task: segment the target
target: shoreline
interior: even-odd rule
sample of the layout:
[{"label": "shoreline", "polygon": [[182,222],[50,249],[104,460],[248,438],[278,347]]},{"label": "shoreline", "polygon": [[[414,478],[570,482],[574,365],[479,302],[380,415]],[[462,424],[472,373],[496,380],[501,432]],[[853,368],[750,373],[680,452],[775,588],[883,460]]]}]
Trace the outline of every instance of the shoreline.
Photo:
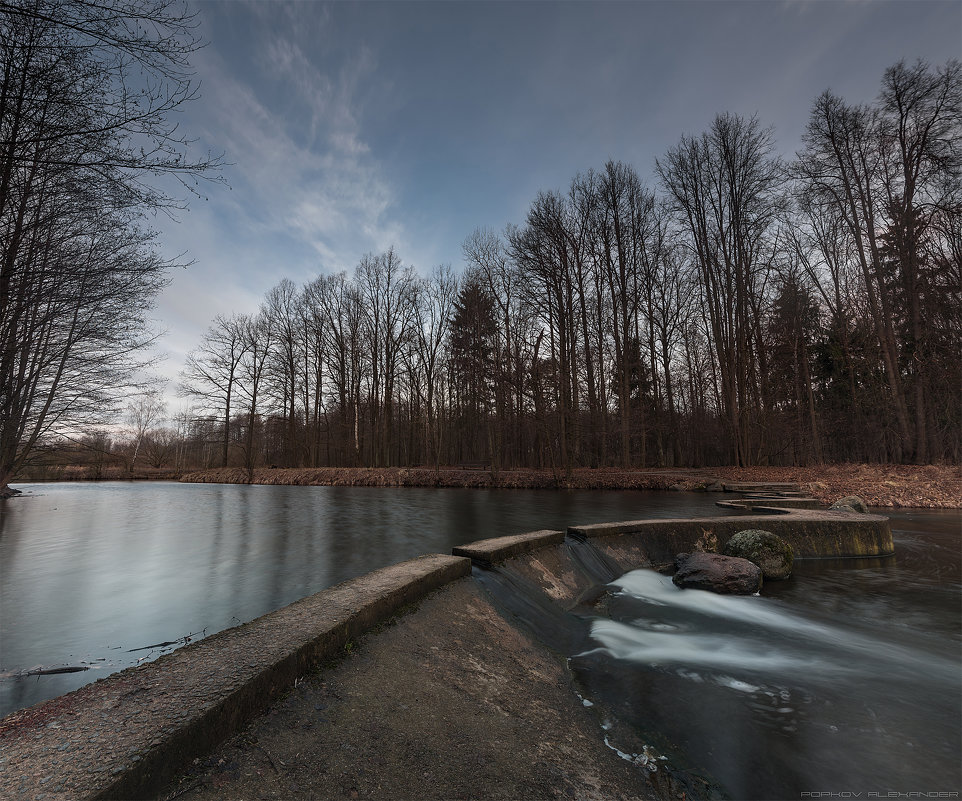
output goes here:
[{"label": "shoreline", "polygon": [[884,508],[962,509],[962,468],[952,465],[895,465],[837,464],[806,467],[736,467],[620,470],[615,468],[580,468],[573,471],[569,482],[547,470],[523,469],[493,471],[452,468],[258,468],[250,475],[243,468],[219,468],[183,474],[180,480],[186,483],[222,483],[301,486],[433,487],[490,489],[647,490],[722,491],[720,484],[728,482],[764,483],[773,482],[795,482],[814,497],[827,505],[846,495],[858,495],[870,506]]},{"label": "shoreline", "polygon": [[14,484],[120,481],[179,481],[187,483],[209,483],[305,486],[410,487],[443,488],[579,490],[650,490],[721,491],[721,483],[754,483],[793,482],[826,505],[846,495],[857,495],[874,508],[962,509],[962,467],[954,465],[910,465],[843,463],[801,467],[772,467],[654,468],[623,470],[616,468],[575,468],[569,483],[549,470],[509,469],[494,474],[489,470],[443,467],[437,470],[429,467],[354,468],[338,467],[316,468],[257,468],[251,478],[244,468],[216,468],[198,471],[140,470],[132,475],[124,471],[93,476],[77,469],[54,477],[23,476]]}]

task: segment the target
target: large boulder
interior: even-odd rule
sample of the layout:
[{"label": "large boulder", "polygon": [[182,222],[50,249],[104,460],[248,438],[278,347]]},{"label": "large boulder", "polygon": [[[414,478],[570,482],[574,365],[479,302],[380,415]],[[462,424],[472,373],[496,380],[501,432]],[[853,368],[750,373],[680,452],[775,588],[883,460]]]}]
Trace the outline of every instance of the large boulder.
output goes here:
[{"label": "large boulder", "polygon": [[793,548],[787,541],[769,531],[754,529],[739,531],[727,542],[723,551],[725,555],[749,560],[760,568],[765,580],[775,580],[786,579],[791,575],[794,558]]},{"label": "large boulder", "polygon": [[752,594],[758,592],[762,583],[762,571],[758,566],[745,559],[705,552],[697,552],[688,554],[679,554],[676,558],[677,571],[671,580],[679,587],[707,590],[722,594]]},{"label": "large boulder", "polygon": [[864,501],[859,496],[846,496],[833,503],[830,508],[838,510],[860,512],[858,513],[866,514],[870,511]]}]

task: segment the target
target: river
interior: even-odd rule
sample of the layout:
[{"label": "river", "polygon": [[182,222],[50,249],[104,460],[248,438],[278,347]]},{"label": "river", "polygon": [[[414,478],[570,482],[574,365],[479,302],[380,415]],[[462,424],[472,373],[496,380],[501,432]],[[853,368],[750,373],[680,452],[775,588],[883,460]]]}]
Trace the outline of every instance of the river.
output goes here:
[{"label": "river", "polygon": [[[452,547],[479,539],[545,528],[647,517],[682,517],[716,513],[717,494],[690,493],[334,487],[181,484],[173,482],[77,483],[19,485],[25,495],[0,503],[0,716],[74,689],[110,673],[170,651],[179,644],[252,619],[339,582],[424,553],[449,553]],[[68,665],[90,668],[84,672],[23,676],[24,671]]]},{"label": "river", "polygon": [[[628,758],[669,767],[680,776],[695,777],[689,797],[774,798],[888,798],[893,794],[960,792],[962,640],[961,511],[901,510],[885,512],[891,517],[897,556],[883,559],[797,560],[791,580],[766,583],[760,597],[730,597],[674,588],[669,578],[649,570],[633,571],[611,583],[602,614],[580,612],[564,625],[582,630],[569,661],[588,703],[594,704],[610,744]],[[34,485],[0,508],[0,715],[36,703],[229,626],[244,622],[323,588],[398,561],[479,539],[544,528],[651,517],[687,517],[720,514],[714,494],[691,493],[299,487],[115,482]],[[83,672],[28,677],[23,671],[61,665],[89,667]],[[640,760],[638,742],[649,746]]]}]

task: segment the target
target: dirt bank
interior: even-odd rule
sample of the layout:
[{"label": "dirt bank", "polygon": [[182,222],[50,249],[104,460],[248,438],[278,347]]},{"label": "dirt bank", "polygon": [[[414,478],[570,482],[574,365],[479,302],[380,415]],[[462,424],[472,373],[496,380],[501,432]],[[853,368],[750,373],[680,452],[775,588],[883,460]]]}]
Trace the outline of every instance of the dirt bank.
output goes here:
[{"label": "dirt bank", "polygon": [[778,467],[634,470],[600,469],[576,469],[569,482],[547,470],[503,470],[494,475],[491,471],[450,468],[352,468],[256,469],[250,477],[247,471],[239,468],[214,469],[186,474],[180,479],[187,482],[341,486],[504,488],[553,489],[666,490],[672,488],[703,489],[715,482],[796,482],[818,499],[828,503],[846,495],[859,495],[872,507],[962,508],[962,470],[958,466],[936,465],[912,466],[901,465],[839,464],[807,467]]}]

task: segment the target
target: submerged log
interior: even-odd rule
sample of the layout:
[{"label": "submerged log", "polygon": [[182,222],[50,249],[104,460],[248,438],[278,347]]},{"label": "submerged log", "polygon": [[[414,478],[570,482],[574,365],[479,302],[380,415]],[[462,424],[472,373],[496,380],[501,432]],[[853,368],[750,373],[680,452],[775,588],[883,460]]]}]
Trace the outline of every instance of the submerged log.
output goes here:
[{"label": "submerged log", "polygon": [[128,650],[128,653],[132,653],[141,651],[158,649],[159,648],[163,648],[175,645],[188,642],[189,638],[184,637],[174,641],[167,641],[151,645],[136,648]]},{"label": "submerged log", "polygon": [[43,666],[24,671],[18,675],[29,676],[52,675],[59,674],[81,672],[89,670],[89,666],[79,665],[81,666],[64,666],[45,668]]}]

